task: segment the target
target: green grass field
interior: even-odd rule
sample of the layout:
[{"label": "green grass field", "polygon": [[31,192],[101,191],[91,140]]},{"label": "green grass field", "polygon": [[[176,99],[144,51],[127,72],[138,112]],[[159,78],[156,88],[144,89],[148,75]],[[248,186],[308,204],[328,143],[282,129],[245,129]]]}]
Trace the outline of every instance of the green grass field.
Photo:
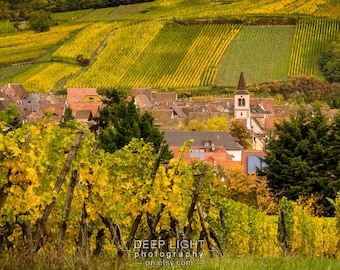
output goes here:
[{"label": "green grass field", "polygon": [[246,77],[246,83],[253,83],[274,80],[282,80],[288,78],[289,61],[295,26],[247,26],[242,28],[238,35],[234,39],[228,48],[219,65],[219,70],[215,85],[237,85],[240,72],[243,71]]},{"label": "green grass field", "polygon": [[[340,269],[340,260],[329,258],[286,257],[257,257],[245,255],[230,255],[228,254],[223,257],[210,258],[207,254],[200,262],[194,261],[186,261],[182,262],[188,266],[147,266],[146,263],[136,265],[134,260],[128,258],[122,262],[108,255],[104,255],[100,257],[92,257],[88,259],[84,258],[77,258],[64,256],[56,258],[50,257],[39,257],[35,263],[30,263],[20,258],[14,261],[12,257],[10,261],[4,257],[0,259],[1,269],[36,269],[45,270],[82,269],[95,270],[99,269],[104,270],[131,270],[138,269],[142,270],[155,269],[175,269],[198,270],[336,270]],[[158,264],[159,260],[154,262]]]}]

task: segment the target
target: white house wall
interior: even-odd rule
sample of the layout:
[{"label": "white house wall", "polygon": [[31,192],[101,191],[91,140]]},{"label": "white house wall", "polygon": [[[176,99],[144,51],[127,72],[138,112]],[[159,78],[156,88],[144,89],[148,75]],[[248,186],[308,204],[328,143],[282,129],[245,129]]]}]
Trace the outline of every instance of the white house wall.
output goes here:
[{"label": "white house wall", "polygon": [[227,150],[227,152],[228,154],[233,156],[232,160],[235,161],[242,161],[242,151],[240,150]]}]

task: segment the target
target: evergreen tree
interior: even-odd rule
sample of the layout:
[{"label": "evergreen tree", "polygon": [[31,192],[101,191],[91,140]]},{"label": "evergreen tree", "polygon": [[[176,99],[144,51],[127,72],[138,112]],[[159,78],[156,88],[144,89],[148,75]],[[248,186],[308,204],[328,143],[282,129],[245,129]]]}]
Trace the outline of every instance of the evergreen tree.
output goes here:
[{"label": "evergreen tree", "polygon": [[166,143],[164,135],[153,123],[154,120],[152,116],[148,111],[143,114],[142,115],[134,103],[134,100],[128,101],[121,96],[118,95],[117,91],[113,91],[107,95],[107,99],[105,101],[106,106],[100,110],[100,116],[95,119],[96,123],[92,129],[99,133],[99,147],[100,147],[109,152],[113,152],[125,146],[134,138],[142,139],[146,142],[152,143],[155,149],[155,152],[157,152],[161,144],[165,144],[165,151],[163,155],[163,160],[169,159],[173,156],[169,149],[169,145]]},{"label": "evergreen tree", "polygon": [[330,44],[323,52],[319,61],[320,67],[321,70],[325,78],[328,82],[340,82],[340,36],[338,39],[330,43]]},{"label": "evergreen tree", "polygon": [[301,109],[296,114],[291,116],[289,121],[285,120],[281,123],[276,124],[275,137],[270,139],[268,146],[267,156],[263,158],[268,166],[261,172],[267,176],[269,187],[280,197],[285,196],[292,200],[296,200],[300,196],[312,195],[322,196],[320,202],[325,214],[333,214],[333,209],[327,198],[334,199],[337,193],[340,189],[340,184],[335,169],[337,160],[337,156],[334,152],[334,145],[340,144],[338,133],[333,132],[333,136],[330,138],[331,127],[328,123],[328,118],[323,115],[320,108],[315,106],[313,112],[309,112]]},{"label": "evergreen tree", "polygon": [[59,124],[62,128],[71,127],[75,127],[79,124],[75,121],[74,115],[73,117],[72,109],[70,107],[66,107],[64,114]]}]

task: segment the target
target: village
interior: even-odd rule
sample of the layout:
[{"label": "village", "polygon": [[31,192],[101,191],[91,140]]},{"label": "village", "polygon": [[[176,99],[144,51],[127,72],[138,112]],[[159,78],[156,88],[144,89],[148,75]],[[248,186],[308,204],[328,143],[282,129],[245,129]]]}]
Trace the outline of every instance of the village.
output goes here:
[{"label": "village", "polygon": [[[244,174],[250,174],[255,172],[257,168],[262,169],[265,165],[261,158],[265,155],[265,150],[269,137],[274,136],[275,123],[284,119],[288,119],[293,112],[298,110],[300,106],[286,105],[275,105],[274,98],[253,98],[247,89],[244,75],[241,71],[237,88],[232,98],[221,98],[217,97],[212,100],[180,100],[175,92],[157,92],[150,88],[132,88],[131,97],[141,112],[147,111],[151,112],[154,119],[154,124],[162,131],[175,157],[179,157],[179,150],[184,143],[190,139],[194,139],[190,152],[185,155],[187,163],[197,160],[206,162],[213,166],[224,168],[242,165]],[[54,124],[59,124],[67,108],[71,108],[74,119],[89,126],[93,125],[95,117],[99,115],[101,109],[104,105],[102,97],[98,94],[96,88],[68,88],[66,98],[60,98],[51,93],[44,94],[32,93],[27,93],[23,85],[19,83],[8,83],[7,85],[0,87],[0,111],[5,109],[11,104],[15,104],[21,113],[22,123],[35,123],[44,116],[47,111],[53,111],[50,121]],[[204,131],[193,130],[189,131],[184,131],[178,127],[189,125],[190,121],[195,120],[202,122],[215,117],[225,117],[229,121],[234,118],[247,128],[252,142],[252,149],[245,149],[238,143],[238,139],[231,136],[228,132]],[[338,111],[325,108],[323,112],[332,121],[333,117]],[[306,108],[312,111],[312,106]]]}]

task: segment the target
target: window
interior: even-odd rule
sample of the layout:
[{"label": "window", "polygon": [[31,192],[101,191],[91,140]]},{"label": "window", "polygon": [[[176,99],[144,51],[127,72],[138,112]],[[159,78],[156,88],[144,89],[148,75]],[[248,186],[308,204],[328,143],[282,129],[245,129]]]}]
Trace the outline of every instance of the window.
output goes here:
[{"label": "window", "polygon": [[248,174],[255,173],[257,169],[261,169],[260,170],[264,169],[267,165],[262,159],[264,157],[254,156],[248,156],[248,165],[247,172]]},{"label": "window", "polygon": [[238,106],[245,106],[245,98],[244,98],[241,96],[238,100]]},{"label": "window", "polygon": [[211,141],[204,141],[203,144],[205,146],[211,146]]},{"label": "window", "polygon": [[200,160],[205,160],[205,155],[204,157],[205,150],[203,149],[192,149],[191,151],[190,149],[189,157],[192,158],[200,158]]}]

